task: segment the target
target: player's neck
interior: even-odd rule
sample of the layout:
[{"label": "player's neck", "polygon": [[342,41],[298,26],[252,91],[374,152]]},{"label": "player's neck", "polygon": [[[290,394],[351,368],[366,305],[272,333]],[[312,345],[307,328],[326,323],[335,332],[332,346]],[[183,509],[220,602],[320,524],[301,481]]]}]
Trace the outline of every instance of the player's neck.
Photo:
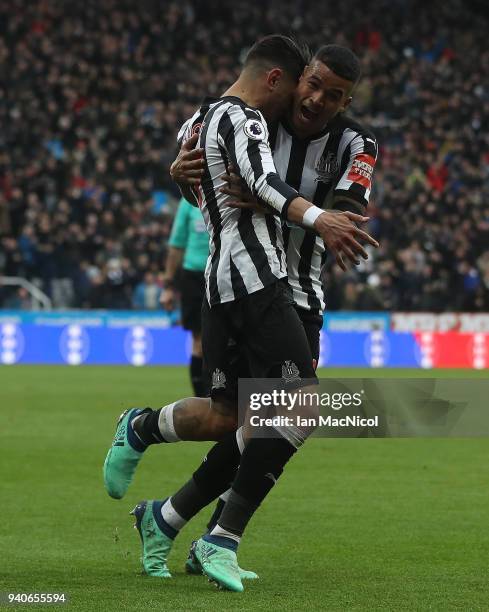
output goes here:
[{"label": "player's neck", "polygon": [[248,106],[260,109],[263,102],[263,93],[257,85],[246,78],[241,77],[222,94],[222,97],[232,96],[240,99]]}]

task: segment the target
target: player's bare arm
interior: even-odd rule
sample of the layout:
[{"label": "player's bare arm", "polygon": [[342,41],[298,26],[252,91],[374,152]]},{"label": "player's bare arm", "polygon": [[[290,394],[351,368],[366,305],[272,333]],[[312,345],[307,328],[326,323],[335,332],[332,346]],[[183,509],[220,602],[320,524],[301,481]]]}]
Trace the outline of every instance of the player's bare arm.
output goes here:
[{"label": "player's bare arm", "polygon": [[[357,241],[360,239],[377,248],[380,244],[366,232],[354,224],[365,224],[370,218],[347,210],[336,210],[334,211],[323,211],[312,224],[312,228],[323,240],[325,244],[334,256],[338,264],[343,270],[347,269],[345,258],[357,266],[360,262],[359,256],[368,260],[368,254],[363,246]],[[268,208],[268,211],[243,183],[239,176],[233,173],[222,177],[226,184],[220,191],[234,198],[227,204],[231,207],[255,210],[259,212],[268,212],[274,209]],[[303,198],[299,197],[292,201],[289,207],[287,216],[289,220],[299,225],[311,226],[303,223],[306,210],[316,208]]]},{"label": "player's bare arm", "polygon": [[[282,187],[290,192],[290,187],[283,182],[275,174],[274,187],[271,186],[270,175],[257,178],[245,167],[240,170],[240,176],[244,177],[247,187],[268,204],[283,217],[294,223],[314,230],[320,236],[343,270],[347,270],[346,259],[357,265],[359,264],[359,256],[368,260],[368,254],[358,240],[361,240],[377,248],[379,244],[376,240],[357,226],[367,222],[370,218],[351,212],[340,212],[324,211],[296,193],[297,195],[291,199],[286,207],[275,196],[275,187]],[[270,150],[267,144],[262,142],[259,150],[262,156],[262,165],[274,168]],[[239,160],[235,162],[239,167]]]},{"label": "player's bare arm", "polygon": [[194,134],[187,140],[182,145],[176,158],[171,165],[170,170],[170,176],[176,182],[179,187],[183,197],[192,204],[197,205],[197,199],[191,187],[196,187],[200,184],[205,162],[203,149],[199,148],[194,148],[198,140],[198,134]]},{"label": "player's bare arm", "polygon": [[[292,201],[287,212],[287,218],[291,221],[313,227],[335,258],[338,264],[343,270],[347,270],[345,258],[355,264],[359,264],[358,256],[368,260],[368,254],[358,240],[360,239],[378,249],[379,243],[365,231],[359,228],[356,224],[365,224],[370,218],[350,212],[342,212],[322,211],[303,198],[299,196]],[[315,216],[314,221],[311,215]]]},{"label": "player's bare arm", "polygon": [[[232,198],[227,205],[233,208],[249,209],[268,214],[278,214],[273,209],[254,196],[241,178],[234,170],[230,169],[230,173],[220,177],[227,184],[219,189]],[[351,261],[358,265],[359,261],[356,253],[367,259],[368,254],[355,237],[361,237],[374,246],[378,246],[378,243],[361,230],[357,232],[347,224],[345,228],[350,229],[350,235],[345,236],[347,242],[339,252],[335,254],[336,260],[343,269],[346,267],[341,252]],[[332,211],[328,211],[328,226],[331,219],[331,214],[343,214],[354,222],[355,218],[345,214],[351,213],[362,217],[362,221],[358,220],[359,224],[366,222],[369,218],[363,216],[364,208],[358,203],[342,199],[334,203]],[[327,240],[334,241],[339,229],[336,224],[330,224]],[[344,219],[335,219],[343,226]],[[336,250],[327,245],[334,252]]]},{"label": "player's bare arm", "polygon": [[225,184],[219,190],[220,192],[230,196],[230,200],[226,204],[231,208],[247,209],[266,214],[279,214],[274,209],[253,195],[251,191],[232,165],[228,167],[228,173],[224,174],[220,177]]},{"label": "player's bare arm", "polygon": [[170,246],[167,254],[166,267],[164,279],[164,290],[161,295],[160,299],[160,303],[166,311],[170,311],[174,309],[176,296],[174,283],[177,272],[180,268],[183,260],[184,250],[176,247]]}]

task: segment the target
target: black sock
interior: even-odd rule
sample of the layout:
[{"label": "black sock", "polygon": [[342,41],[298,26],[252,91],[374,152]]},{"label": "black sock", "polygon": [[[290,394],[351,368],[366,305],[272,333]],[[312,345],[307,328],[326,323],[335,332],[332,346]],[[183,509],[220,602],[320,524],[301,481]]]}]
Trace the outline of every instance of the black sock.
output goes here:
[{"label": "black sock", "polygon": [[188,521],[213,499],[209,500],[206,492],[201,490],[197,485],[195,481],[192,477],[185,485],[171,497],[171,503],[176,512],[184,519]]},{"label": "black sock", "polygon": [[250,440],[244,450],[236,477],[228,500],[218,521],[220,527],[236,535],[241,536],[246,526],[258,507],[269,492],[282,473],[284,466],[297,450],[284,438],[277,438],[269,439],[259,438]]},{"label": "black sock", "polygon": [[249,521],[258,508],[259,505],[252,502],[237,493],[232,489],[221,515],[218,519],[218,525],[227,531],[238,536],[242,535]]},{"label": "black sock", "polygon": [[171,497],[171,503],[180,516],[188,521],[203,508],[229,488],[229,484],[234,478],[241,456],[236,439],[236,435],[233,431],[213,446],[199,467],[194,473],[191,480],[186,483],[178,492]]},{"label": "black sock", "polygon": [[161,409],[155,410],[148,408],[134,420],[133,429],[136,435],[145,445],[158,444],[166,441],[161,434],[158,421]]},{"label": "black sock", "polygon": [[223,509],[225,505],[225,501],[220,498],[219,498],[216,505],[214,512],[209,521],[207,525],[207,529],[210,533],[212,530],[216,525],[217,524],[220,517]]},{"label": "black sock", "polygon": [[203,372],[203,358],[198,356],[192,355],[190,365],[190,376],[194,392],[195,397],[208,397],[208,391],[207,386],[204,379]]}]

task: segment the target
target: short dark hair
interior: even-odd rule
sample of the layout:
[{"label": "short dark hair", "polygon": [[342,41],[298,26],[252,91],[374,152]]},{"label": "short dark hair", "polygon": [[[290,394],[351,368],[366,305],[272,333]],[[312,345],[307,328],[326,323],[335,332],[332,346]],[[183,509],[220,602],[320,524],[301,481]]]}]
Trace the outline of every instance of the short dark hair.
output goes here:
[{"label": "short dark hair", "polygon": [[250,49],[247,54],[244,63],[245,68],[252,65],[266,68],[275,67],[279,67],[297,81],[300,77],[305,67],[309,63],[311,56],[310,51],[306,44],[297,41],[287,36],[275,34],[264,37],[256,42]]},{"label": "short dark hair", "polygon": [[361,76],[361,66],[360,61],[356,54],[348,48],[339,45],[331,44],[320,47],[312,59],[320,61],[329,67],[336,75],[353,83],[357,83]]}]

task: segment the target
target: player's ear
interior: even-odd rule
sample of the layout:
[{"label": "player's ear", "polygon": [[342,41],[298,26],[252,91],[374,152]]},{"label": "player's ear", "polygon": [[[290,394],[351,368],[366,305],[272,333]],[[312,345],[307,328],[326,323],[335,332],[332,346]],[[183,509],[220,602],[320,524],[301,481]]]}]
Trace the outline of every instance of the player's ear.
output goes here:
[{"label": "player's ear", "polygon": [[352,96],[349,96],[345,101],[342,106],[340,110],[340,112],[345,112],[351,103],[352,101]]},{"label": "player's ear", "polygon": [[300,77],[299,78],[299,83],[305,79],[310,73],[311,69],[311,65],[310,64],[305,66]]},{"label": "player's ear", "polygon": [[283,70],[277,67],[278,68],[274,68],[267,72],[267,83],[270,88],[270,89],[274,89],[278,86],[283,75]]}]

